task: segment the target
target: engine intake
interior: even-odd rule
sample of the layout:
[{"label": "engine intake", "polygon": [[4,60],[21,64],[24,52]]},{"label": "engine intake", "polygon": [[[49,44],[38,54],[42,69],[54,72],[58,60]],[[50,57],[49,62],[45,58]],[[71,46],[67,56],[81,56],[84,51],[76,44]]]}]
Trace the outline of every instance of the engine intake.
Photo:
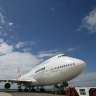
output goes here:
[{"label": "engine intake", "polygon": [[12,86],[11,85],[8,81],[7,84],[6,82],[4,86],[7,90],[8,89]]}]

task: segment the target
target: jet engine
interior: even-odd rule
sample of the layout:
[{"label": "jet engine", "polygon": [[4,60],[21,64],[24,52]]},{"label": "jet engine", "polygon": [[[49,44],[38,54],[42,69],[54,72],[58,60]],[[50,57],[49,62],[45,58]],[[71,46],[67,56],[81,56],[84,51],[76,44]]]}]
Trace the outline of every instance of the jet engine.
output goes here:
[{"label": "jet engine", "polygon": [[11,87],[11,84],[8,82],[6,82],[4,86],[7,90],[8,89]]}]

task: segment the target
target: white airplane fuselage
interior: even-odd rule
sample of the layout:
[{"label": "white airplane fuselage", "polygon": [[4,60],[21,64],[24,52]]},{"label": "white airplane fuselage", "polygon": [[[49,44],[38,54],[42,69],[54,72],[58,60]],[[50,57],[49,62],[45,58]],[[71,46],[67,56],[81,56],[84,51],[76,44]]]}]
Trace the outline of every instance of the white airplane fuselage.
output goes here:
[{"label": "white airplane fuselage", "polygon": [[48,85],[52,85],[64,82],[66,82],[73,79],[74,78],[80,74],[84,69],[86,64],[85,63],[85,62],[79,59],[74,58],[67,56],[63,54],[59,54],[59,55],[53,57],[44,62],[39,65],[36,66],[32,71],[28,73],[23,76],[22,76],[17,80],[32,81],[31,85],[34,86],[41,86]]}]

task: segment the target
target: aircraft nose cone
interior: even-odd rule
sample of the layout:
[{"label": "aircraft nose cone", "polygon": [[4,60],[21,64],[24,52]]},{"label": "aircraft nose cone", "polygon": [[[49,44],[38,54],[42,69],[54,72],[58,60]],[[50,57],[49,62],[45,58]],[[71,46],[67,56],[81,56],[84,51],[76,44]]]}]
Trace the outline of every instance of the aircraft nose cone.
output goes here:
[{"label": "aircraft nose cone", "polygon": [[86,65],[86,63],[84,61],[80,60],[79,62],[82,67],[85,67]]},{"label": "aircraft nose cone", "polygon": [[83,60],[79,60],[78,62],[78,66],[79,70],[83,71],[85,69],[86,65],[86,64]]}]

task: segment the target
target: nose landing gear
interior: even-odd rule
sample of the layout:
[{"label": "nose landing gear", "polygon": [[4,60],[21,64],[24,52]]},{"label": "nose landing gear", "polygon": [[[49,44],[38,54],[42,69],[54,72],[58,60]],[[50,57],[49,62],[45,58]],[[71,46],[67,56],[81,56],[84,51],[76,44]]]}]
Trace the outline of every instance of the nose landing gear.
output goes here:
[{"label": "nose landing gear", "polygon": [[56,85],[54,86],[52,91],[53,91],[54,94],[65,95],[66,95],[66,88],[68,85],[68,83],[62,83],[58,85]]}]

